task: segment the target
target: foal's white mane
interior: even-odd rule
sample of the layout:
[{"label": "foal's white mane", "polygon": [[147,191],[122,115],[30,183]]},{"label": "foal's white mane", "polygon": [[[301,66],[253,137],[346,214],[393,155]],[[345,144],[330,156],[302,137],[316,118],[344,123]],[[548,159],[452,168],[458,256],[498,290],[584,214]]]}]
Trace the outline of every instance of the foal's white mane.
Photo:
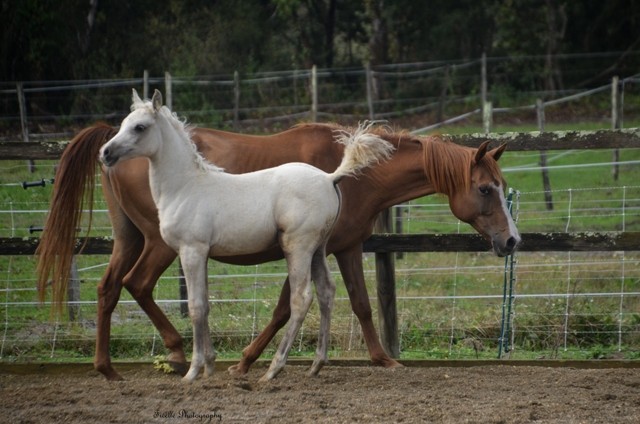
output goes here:
[{"label": "foal's white mane", "polygon": [[224,169],[208,161],[197,149],[191,138],[193,130],[195,126],[186,123],[186,119],[182,120],[178,118],[177,114],[164,105],[157,112],[154,108],[151,101],[143,101],[134,99],[131,108],[132,112],[138,109],[146,108],[148,112],[154,115],[159,114],[167,120],[176,131],[184,143],[189,146],[194,156],[194,161],[200,170],[210,172],[224,172]]}]

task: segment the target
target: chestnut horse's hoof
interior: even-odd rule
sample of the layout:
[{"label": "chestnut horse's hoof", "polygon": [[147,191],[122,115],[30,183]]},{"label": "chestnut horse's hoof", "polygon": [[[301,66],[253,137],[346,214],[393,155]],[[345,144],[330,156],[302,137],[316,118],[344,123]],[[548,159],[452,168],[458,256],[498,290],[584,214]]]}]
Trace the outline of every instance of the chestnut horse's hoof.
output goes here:
[{"label": "chestnut horse's hoof", "polygon": [[239,364],[233,365],[228,368],[228,372],[231,376],[238,377],[246,375],[248,371],[248,367],[244,366],[243,365],[241,361]]},{"label": "chestnut horse's hoof", "polygon": [[189,367],[189,366],[186,362],[182,362],[168,361],[168,365],[170,366],[174,373],[175,373],[183,377],[185,376],[188,371]]},{"label": "chestnut horse's hoof", "polygon": [[401,368],[405,366],[400,363],[392,358],[387,356],[387,357],[375,359],[372,359],[372,364],[376,366],[381,366],[385,368],[391,369],[396,368]]},{"label": "chestnut horse's hoof", "polygon": [[123,381],[124,379],[114,368],[110,366],[106,367],[100,367],[96,366],[95,369],[102,374],[103,374],[107,381]]}]

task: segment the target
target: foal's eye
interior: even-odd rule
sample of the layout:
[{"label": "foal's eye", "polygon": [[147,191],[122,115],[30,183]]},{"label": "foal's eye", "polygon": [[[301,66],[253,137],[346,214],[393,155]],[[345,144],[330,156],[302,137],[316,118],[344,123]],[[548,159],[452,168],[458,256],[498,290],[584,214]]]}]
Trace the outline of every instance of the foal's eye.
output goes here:
[{"label": "foal's eye", "polygon": [[146,127],[144,125],[140,124],[139,124],[135,126],[134,129],[136,132],[141,133],[145,131]]},{"label": "foal's eye", "polygon": [[480,185],[479,190],[481,194],[481,195],[485,196],[489,194],[490,192],[490,187],[488,186],[481,186]]}]

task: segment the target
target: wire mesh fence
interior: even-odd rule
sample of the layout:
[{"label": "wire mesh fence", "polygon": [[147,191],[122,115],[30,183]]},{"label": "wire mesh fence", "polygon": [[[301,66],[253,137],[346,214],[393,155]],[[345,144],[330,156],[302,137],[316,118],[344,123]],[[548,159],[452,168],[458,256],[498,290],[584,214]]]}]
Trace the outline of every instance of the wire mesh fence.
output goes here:
[{"label": "wire mesh fence", "polygon": [[[516,277],[509,354],[512,358],[549,357],[560,358],[637,358],[640,332],[640,255],[636,252],[521,252],[516,255]],[[488,252],[474,253],[404,253],[396,261],[396,285],[401,353],[404,358],[493,358],[498,354],[503,298],[505,262]],[[108,261],[108,256],[76,256],[81,293],[79,301],[71,302],[74,321],[51,321],[48,303],[38,304],[34,272],[36,258],[16,256],[2,258],[6,268],[0,279],[0,315],[3,319],[0,352],[4,360],[65,359],[91,356],[95,339],[96,289]],[[270,319],[286,274],[283,261],[248,267],[236,267],[211,261],[209,267],[210,323],[216,348],[224,354],[234,356],[257,335]],[[572,200],[559,201],[565,189],[553,193],[558,202],[552,217],[546,209],[544,202],[533,199],[538,193],[521,192],[518,223],[521,228],[548,228],[550,219],[563,231],[588,228],[592,231],[637,231],[640,186],[572,190]],[[125,291],[113,316],[112,352],[115,358],[126,359],[151,357],[165,353],[160,336],[132,298]],[[366,348],[335,262],[329,262],[338,287],[331,336],[334,355],[342,357],[367,357]],[[452,217],[445,198],[428,198],[428,203],[417,201],[397,207],[404,232],[424,232],[431,228],[452,232],[473,232],[471,228]],[[189,319],[181,312],[177,268],[175,264],[160,278],[153,297],[181,333],[188,338],[191,332]],[[294,354],[309,354],[315,347],[319,314],[314,304],[297,341]],[[374,254],[365,254],[365,273],[372,304],[377,314]],[[28,231],[22,223],[11,231],[20,236]],[[585,193],[587,207],[583,207],[579,193]],[[594,216],[606,217],[594,226]],[[599,200],[606,206],[593,206]],[[34,216],[45,216],[43,210]]]},{"label": "wire mesh fence", "polygon": [[[522,252],[517,254],[508,354],[513,358],[638,358],[640,354],[640,252]],[[488,253],[404,253],[396,258],[396,286],[401,355],[405,358],[494,358],[498,353],[504,303],[505,261]],[[626,148],[615,161],[610,151],[581,150],[550,152],[546,159],[552,188],[541,191],[539,183],[531,183],[540,176],[540,152],[531,151],[507,153],[501,163],[510,186],[519,190],[518,225],[521,231],[566,232],[581,231],[640,232],[639,151]],[[0,256],[0,360],[91,358],[95,344],[96,288],[106,268],[109,256],[76,256],[81,299],[70,304],[74,320],[51,321],[49,305],[37,303],[34,257]],[[372,70],[373,82],[367,82],[367,69],[317,71],[320,120],[356,120],[372,116],[391,120],[427,112],[436,118],[448,119],[454,103],[472,111],[464,120],[479,119],[479,93],[467,96],[468,89],[447,87],[446,67],[441,64],[419,64],[402,68],[384,67]],[[308,83],[311,70],[264,74],[256,78],[230,75],[171,79],[174,106],[194,123],[232,128],[235,122],[245,122],[241,128],[284,128],[308,116],[314,97]],[[283,261],[243,268],[211,262],[209,266],[210,323],[216,348],[225,355],[236,356],[269,321],[286,274]],[[135,79],[48,83],[24,88],[28,96],[38,97],[45,90],[48,103],[59,103],[59,111],[31,108],[28,117],[29,137],[57,132],[62,120],[71,124],[67,128],[79,128],[102,118],[115,124],[124,117],[130,87],[146,87],[145,78]],[[0,166],[0,237],[36,237],[46,217],[55,161],[38,161],[34,171],[17,161],[1,161]],[[113,316],[112,355],[117,359],[146,358],[166,353],[159,333],[125,290]],[[444,197],[432,196],[394,207],[397,225],[405,233],[471,233],[473,229],[454,218]],[[334,259],[329,260],[338,289],[331,334],[334,355],[367,357],[366,347]],[[575,102],[582,102],[579,110],[595,109],[599,126],[611,127],[609,86],[577,98],[572,90],[556,93],[568,98],[545,106],[548,121],[572,119]],[[187,341],[192,328],[181,310],[176,265],[165,271],[154,292],[155,299]],[[494,108],[496,126],[514,123],[536,126],[535,104],[528,102],[542,94],[531,92],[519,107]],[[294,354],[306,354],[314,350],[319,314],[314,305],[296,342]],[[637,77],[620,80],[625,87],[624,122],[638,121]],[[109,236],[112,230],[103,201],[96,202],[91,234]],[[450,64],[449,77],[455,73],[460,81],[478,81],[477,62]],[[375,317],[377,312],[373,254],[364,254],[365,274]],[[3,108],[17,110],[16,93],[9,87],[1,90]],[[18,112],[3,113],[1,125],[10,127],[21,121]],[[147,78],[148,88],[163,88],[167,78]],[[42,181],[42,187],[24,189],[23,181]],[[70,104],[65,91],[81,90]],[[78,235],[86,234],[86,221]],[[620,167],[614,180],[613,166]]]}]

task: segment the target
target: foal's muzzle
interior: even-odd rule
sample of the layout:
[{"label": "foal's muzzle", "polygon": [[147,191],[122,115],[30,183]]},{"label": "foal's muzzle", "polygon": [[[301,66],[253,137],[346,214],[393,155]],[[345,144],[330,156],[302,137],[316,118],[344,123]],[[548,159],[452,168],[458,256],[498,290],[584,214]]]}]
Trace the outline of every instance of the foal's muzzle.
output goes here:
[{"label": "foal's muzzle", "polygon": [[101,149],[99,155],[99,159],[105,166],[109,167],[113,166],[117,162],[119,158],[117,156],[113,155],[109,148],[105,149]]}]

